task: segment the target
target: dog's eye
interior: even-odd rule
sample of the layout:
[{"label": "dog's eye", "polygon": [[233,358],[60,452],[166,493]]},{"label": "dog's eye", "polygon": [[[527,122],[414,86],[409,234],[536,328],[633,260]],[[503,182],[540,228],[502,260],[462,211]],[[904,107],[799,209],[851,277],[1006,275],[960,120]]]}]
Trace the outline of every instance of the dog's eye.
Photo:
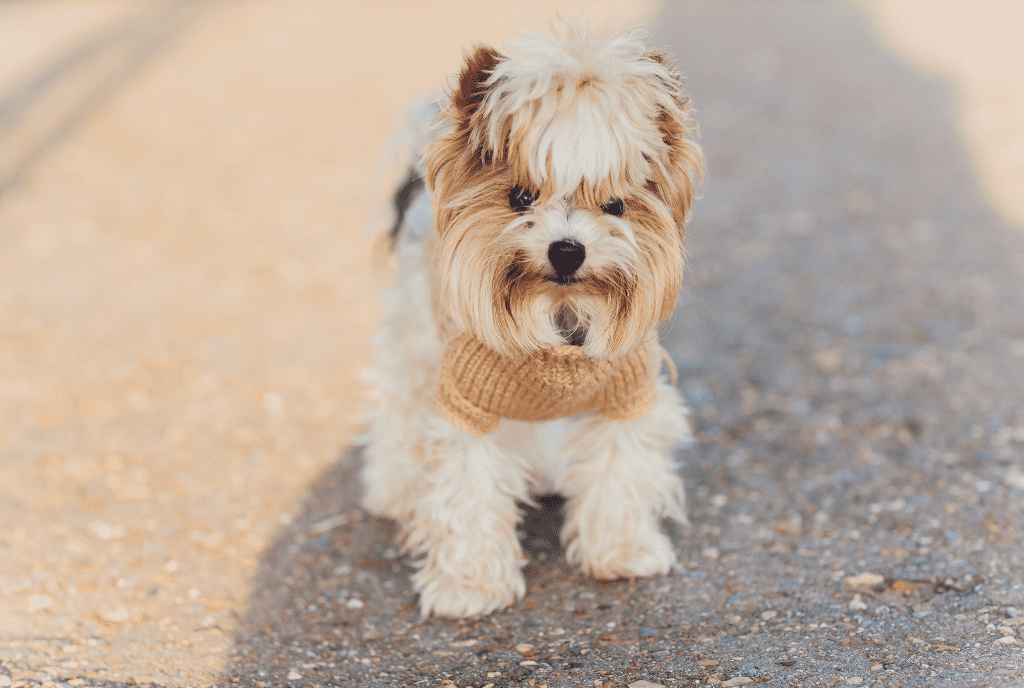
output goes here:
[{"label": "dog's eye", "polygon": [[600,206],[604,213],[616,216],[622,216],[624,212],[625,208],[623,201],[619,199],[614,198],[605,203]]},{"label": "dog's eye", "polygon": [[509,196],[509,201],[511,208],[518,212],[525,212],[533,203],[536,199],[534,193],[516,184],[511,190]]}]

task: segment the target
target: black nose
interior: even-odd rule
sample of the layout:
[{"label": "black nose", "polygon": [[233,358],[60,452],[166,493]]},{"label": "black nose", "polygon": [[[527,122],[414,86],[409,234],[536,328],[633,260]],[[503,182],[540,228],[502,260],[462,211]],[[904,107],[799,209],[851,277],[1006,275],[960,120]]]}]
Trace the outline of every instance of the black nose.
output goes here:
[{"label": "black nose", "polygon": [[585,257],[585,247],[576,241],[568,240],[561,240],[550,244],[548,252],[549,259],[559,277],[567,277],[575,273],[584,261]]}]

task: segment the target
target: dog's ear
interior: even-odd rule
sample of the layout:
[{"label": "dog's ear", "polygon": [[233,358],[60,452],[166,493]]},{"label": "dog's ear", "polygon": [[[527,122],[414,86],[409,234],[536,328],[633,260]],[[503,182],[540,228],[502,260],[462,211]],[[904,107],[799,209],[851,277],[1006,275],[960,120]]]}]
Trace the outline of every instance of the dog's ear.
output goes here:
[{"label": "dog's ear", "polygon": [[458,114],[458,118],[461,124],[467,125],[482,101],[487,88],[486,83],[502,55],[492,47],[478,46],[471,52],[466,55],[465,64],[459,75],[457,86],[451,95],[452,105]]},{"label": "dog's ear", "polygon": [[666,178],[663,184],[658,185],[663,196],[672,208],[681,231],[688,215],[697,184],[703,178],[704,166],[701,150],[694,140],[698,135],[697,125],[690,117],[690,99],[684,93],[680,76],[671,57],[661,51],[649,51],[644,56],[662,66],[667,77],[659,77],[660,86],[671,95],[670,106],[662,108],[657,121],[663,140],[667,147],[668,159],[664,168]]}]

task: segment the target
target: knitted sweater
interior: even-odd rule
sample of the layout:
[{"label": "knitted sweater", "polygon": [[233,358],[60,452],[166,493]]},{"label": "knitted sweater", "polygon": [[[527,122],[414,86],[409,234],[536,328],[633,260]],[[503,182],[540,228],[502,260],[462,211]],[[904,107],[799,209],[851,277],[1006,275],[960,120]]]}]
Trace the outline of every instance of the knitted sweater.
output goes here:
[{"label": "knitted sweater", "polygon": [[501,418],[525,421],[547,421],[589,411],[598,412],[611,419],[626,420],[641,417],[652,408],[657,400],[655,380],[660,362],[657,341],[646,342],[618,360],[594,359],[584,356],[579,347],[567,345],[543,350],[521,359],[508,359],[490,349],[470,335],[464,333],[448,343],[442,358],[434,400],[434,407],[453,424],[475,436],[483,436],[495,428]]}]

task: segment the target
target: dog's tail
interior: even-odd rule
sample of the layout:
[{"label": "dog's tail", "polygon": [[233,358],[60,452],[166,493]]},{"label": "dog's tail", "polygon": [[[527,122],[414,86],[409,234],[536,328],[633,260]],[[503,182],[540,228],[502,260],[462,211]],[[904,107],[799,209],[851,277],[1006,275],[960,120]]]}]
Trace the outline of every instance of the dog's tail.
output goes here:
[{"label": "dog's tail", "polygon": [[394,220],[388,234],[389,247],[392,252],[395,250],[405,218],[413,202],[420,196],[424,189],[424,178],[422,172],[415,166],[410,166],[405,180],[393,195]]},{"label": "dog's tail", "polygon": [[380,209],[371,227],[372,234],[387,246],[388,251],[393,253],[402,239],[422,240],[426,238],[431,223],[431,209],[429,195],[425,190],[424,180],[425,172],[423,157],[433,133],[432,127],[441,109],[439,93],[421,96],[400,110],[396,116],[392,140],[385,158],[384,167],[393,171],[389,176],[393,178],[395,170],[403,170],[401,181],[384,207]]}]

